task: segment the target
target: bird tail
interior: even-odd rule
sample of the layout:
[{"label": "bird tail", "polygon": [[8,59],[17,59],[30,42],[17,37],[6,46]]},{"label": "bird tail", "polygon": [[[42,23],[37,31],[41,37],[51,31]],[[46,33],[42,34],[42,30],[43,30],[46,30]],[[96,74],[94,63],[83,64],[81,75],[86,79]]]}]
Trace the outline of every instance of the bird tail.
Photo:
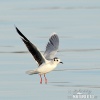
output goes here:
[{"label": "bird tail", "polygon": [[40,73],[35,70],[30,70],[25,72],[27,73],[25,74],[34,75],[32,74],[36,74]]}]

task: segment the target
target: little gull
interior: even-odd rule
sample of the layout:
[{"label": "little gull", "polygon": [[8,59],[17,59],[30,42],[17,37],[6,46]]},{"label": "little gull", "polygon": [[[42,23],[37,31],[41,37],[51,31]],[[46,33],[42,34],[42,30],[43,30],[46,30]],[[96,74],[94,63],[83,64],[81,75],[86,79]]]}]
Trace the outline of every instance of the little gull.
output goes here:
[{"label": "little gull", "polygon": [[29,51],[32,55],[36,61],[38,65],[38,69],[37,67],[36,69],[27,71],[26,73],[30,75],[35,74],[39,74],[40,76],[40,84],[42,84],[42,76],[40,75],[44,75],[45,80],[45,84],[47,84],[47,79],[45,75],[47,73],[55,69],[59,63],[63,63],[62,64],[64,63],[60,61],[61,60],[56,57],[54,57],[57,52],[59,44],[59,38],[57,34],[55,33],[53,33],[49,39],[49,41],[46,47],[46,52],[45,50],[44,54],[41,53],[37,47],[33,44],[21,33],[17,27],[16,28],[15,26],[16,30],[21,37],[22,40],[25,44]]}]

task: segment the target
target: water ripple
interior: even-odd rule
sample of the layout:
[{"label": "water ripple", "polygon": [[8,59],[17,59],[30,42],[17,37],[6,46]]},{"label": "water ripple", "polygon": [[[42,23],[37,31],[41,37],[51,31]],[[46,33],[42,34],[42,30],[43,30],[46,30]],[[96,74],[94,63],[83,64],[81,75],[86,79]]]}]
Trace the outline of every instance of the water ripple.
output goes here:
[{"label": "water ripple", "polygon": [[100,88],[100,86],[98,85],[54,85],[52,86],[63,87],[65,88],[66,87],[77,87],[90,88]]},{"label": "water ripple", "polygon": [[[60,52],[89,52],[100,51],[100,48],[96,49],[64,49],[57,51]],[[0,51],[0,53],[30,53],[27,51],[8,51],[10,52],[6,51],[8,52],[4,51]],[[45,51],[41,51],[39,52],[43,52]],[[11,45],[10,47],[12,47]]]},{"label": "water ripple", "polygon": [[100,48],[95,48],[97,49],[64,49],[58,51],[60,52],[89,52],[96,51],[100,51]]},{"label": "water ripple", "polygon": [[72,71],[85,70],[95,70],[100,69],[100,68],[82,68],[80,69],[63,69],[53,70],[56,71]]},{"label": "water ripple", "polygon": [[80,9],[100,9],[100,7],[94,7],[96,6],[92,7],[48,7],[42,8],[44,7],[40,8],[31,8],[28,10],[70,10],[77,9],[75,10]]}]

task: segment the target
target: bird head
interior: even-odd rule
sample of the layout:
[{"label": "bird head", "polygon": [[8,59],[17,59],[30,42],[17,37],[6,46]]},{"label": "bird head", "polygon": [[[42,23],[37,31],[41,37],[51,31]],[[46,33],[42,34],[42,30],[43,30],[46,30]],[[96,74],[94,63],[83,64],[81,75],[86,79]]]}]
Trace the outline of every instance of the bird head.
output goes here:
[{"label": "bird head", "polygon": [[58,64],[61,63],[63,64],[63,62],[61,62],[59,58],[55,57],[53,60],[54,62]]}]

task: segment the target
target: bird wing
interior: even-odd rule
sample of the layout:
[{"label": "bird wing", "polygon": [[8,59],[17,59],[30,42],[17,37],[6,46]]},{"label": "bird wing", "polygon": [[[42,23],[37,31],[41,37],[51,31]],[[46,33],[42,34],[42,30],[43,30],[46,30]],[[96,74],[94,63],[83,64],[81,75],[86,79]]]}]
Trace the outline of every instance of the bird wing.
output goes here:
[{"label": "bird wing", "polygon": [[21,37],[22,41],[24,42],[30,53],[31,53],[38,64],[39,66],[47,60],[44,58],[44,57],[34,44],[33,44],[21,33],[17,27],[16,28],[15,26],[16,30]]},{"label": "bird wing", "polygon": [[49,59],[53,59],[55,55],[57,52],[59,45],[59,38],[57,34],[55,33],[53,33],[49,39],[49,41],[46,47],[46,51],[44,53],[44,57],[49,60]]}]

